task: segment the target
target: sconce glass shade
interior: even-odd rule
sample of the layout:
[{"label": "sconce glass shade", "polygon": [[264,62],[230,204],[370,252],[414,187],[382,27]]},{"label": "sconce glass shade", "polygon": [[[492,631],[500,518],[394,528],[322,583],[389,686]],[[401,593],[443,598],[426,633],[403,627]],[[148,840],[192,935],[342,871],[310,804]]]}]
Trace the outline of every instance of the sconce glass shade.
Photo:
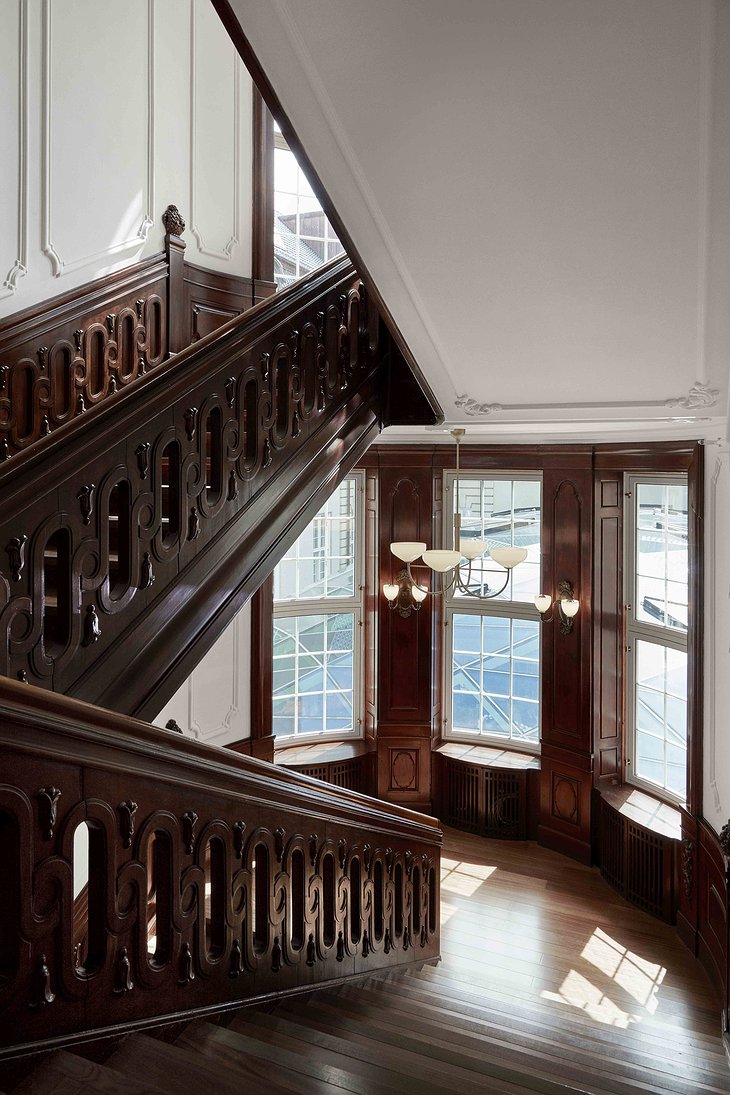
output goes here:
[{"label": "sconce glass shade", "polygon": [[410,592],[414,600],[419,603],[424,601],[427,595],[427,590],[420,588],[415,585],[413,585]]},{"label": "sconce glass shade", "polygon": [[579,600],[575,599],[563,599],[560,604],[562,611],[567,617],[571,618],[575,616],[579,610],[580,604]]},{"label": "sconce glass shade", "polygon": [[422,555],[427,550],[427,544],[418,542],[395,542],[390,545],[391,552],[399,559],[406,563],[412,563]]},{"label": "sconce glass shade", "polygon": [[399,587],[397,584],[385,583],[383,586],[383,593],[388,601],[394,601],[398,597],[399,591]]},{"label": "sconce glass shade", "polygon": [[552,602],[552,598],[549,595],[541,594],[534,597],[534,602],[537,609],[540,614],[546,613],[549,609]]},{"label": "sconce glass shade", "polygon": [[527,549],[523,548],[507,547],[495,547],[490,549],[490,557],[497,563],[506,569],[510,570],[517,565],[525,560],[528,554]]},{"label": "sconce glass shade", "polygon": [[461,558],[461,553],[457,551],[432,549],[433,550],[424,550],[422,554],[423,561],[433,570],[437,572],[442,573],[459,565]]},{"label": "sconce glass shade", "polygon": [[484,554],[487,550],[488,544],[484,541],[460,539],[460,548],[461,556],[469,560],[473,560]]}]

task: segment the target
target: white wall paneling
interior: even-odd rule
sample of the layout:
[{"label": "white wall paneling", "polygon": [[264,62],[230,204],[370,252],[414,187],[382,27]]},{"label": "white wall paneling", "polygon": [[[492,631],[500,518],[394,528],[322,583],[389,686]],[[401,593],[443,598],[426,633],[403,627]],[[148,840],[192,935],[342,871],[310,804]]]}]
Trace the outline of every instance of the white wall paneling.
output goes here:
[{"label": "white wall paneling", "polygon": [[174,719],[186,734],[204,742],[221,746],[250,737],[251,616],[248,602],[235,618],[155,720],[156,725],[163,727],[169,719]]},{"label": "white wall paneling", "polygon": [[0,0],[0,145],[3,155],[0,195],[0,318],[163,250],[162,213],[169,203],[177,204],[190,227],[186,234],[188,261],[243,277],[251,274],[252,150],[252,83],[208,0],[128,0],[124,4],[95,0]]},{"label": "white wall paneling", "polygon": [[3,105],[0,115],[0,147],[3,151],[4,182],[0,196],[0,278],[0,299],[10,296],[16,292],[18,280],[27,273],[28,149],[28,89],[29,73],[28,0],[5,0],[3,8],[3,26],[0,35],[0,71]]}]

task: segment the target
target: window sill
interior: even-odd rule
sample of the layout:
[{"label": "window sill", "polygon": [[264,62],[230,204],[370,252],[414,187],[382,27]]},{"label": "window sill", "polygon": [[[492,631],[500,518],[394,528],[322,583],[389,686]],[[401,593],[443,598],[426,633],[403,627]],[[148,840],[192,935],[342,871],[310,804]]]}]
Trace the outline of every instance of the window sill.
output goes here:
[{"label": "window sill", "polygon": [[602,786],[597,788],[601,798],[617,812],[627,819],[660,836],[681,840],[682,836],[682,816],[680,808],[660,798],[630,784],[614,786]]},{"label": "window sill", "polygon": [[531,753],[525,753],[494,746],[464,744],[453,742],[441,743],[434,751],[448,758],[487,767],[518,770],[540,770],[541,765],[539,756]]},{"label": "window sill", "polygon": [[314,742],[298,744],[275,746],[274,757],[274,763],[289,766],[315,766],[349,760],[366,755],[370,750],[367,744],[361,739],[351,742],[336,741],[328,742]]}]

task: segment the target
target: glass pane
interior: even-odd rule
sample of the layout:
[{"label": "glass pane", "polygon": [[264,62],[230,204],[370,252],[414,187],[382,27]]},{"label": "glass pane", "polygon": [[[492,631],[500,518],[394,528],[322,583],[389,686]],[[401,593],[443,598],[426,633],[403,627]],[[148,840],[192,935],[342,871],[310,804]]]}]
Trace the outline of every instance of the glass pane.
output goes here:
[{"label": "glass pane", "polygon": [[[293,153],[285,147],[276,147],[274,154],[274,222],[273,227],[275,280],[278,288],[283,288],[320,266],[328,256],[333,256],[335,244],[342,250],[327,221],[320,204],[299,166]],[[333,240],[333,244],[325,245],[325,238]]]},{"label": "glass pane", "polygon": [[[540,589],[541,489],[540,480],[492,480],[460,477],[458,484],[458,509],[462,518],[462,540],[485,540],[490,547],[509,546],[525,547],[528,552],[526,560],[511,571],[505,588],[495,599],[531,602]],[[504,584],[507,577],[505,570],[490,559],[488,553],[472,563],[469,589],[483,593],[496,591]],[[457,491],[455,481],[452,489],[454,513],[457,511]],[[458,591],[456,597],[466,596]]]},{"label": "glass pane", "polygon": [[483,736],[498,736],[518,741],[537,743],[539,738],[539,622],[454,613],[452,620],[453,636],[452,677],[452,725],[457,733],[471,733]]},{"label": "glass pane", "polygon": [[274,601],[303,599],[350,598],[355,597],[355,553],[357,481],[348,477],[340,484],[277,566],[274,573]]},{"label": "glass pane", "polygon": [[273,654],[273,729],[276,736],[329,732],[345,733],[353,730],[353,684],[355,617],[353,613],[338,613],[334,615],[317,614],[275,619]]},{"label": "glass pane", "polygon": [[636,678],[635,699],[636,750],[635,771],[637,776],[684,798],[686,791],[687,731],[687,653],[638,639],[636,643]]},{"label": "glass pane", "polygon": [[636,484],[636,616],[637,620],[680,631],[687,631],[688,609],[688,494],[686,485],[651,482]]}]

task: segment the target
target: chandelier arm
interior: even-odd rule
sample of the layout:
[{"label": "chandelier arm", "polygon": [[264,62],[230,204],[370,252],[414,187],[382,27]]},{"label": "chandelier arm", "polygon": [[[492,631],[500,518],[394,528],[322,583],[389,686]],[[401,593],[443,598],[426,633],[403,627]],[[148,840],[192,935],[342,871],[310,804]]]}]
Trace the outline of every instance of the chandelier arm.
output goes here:
[{"label": "chandelier arm", "polygon": [[406,563],[406,568],[408,576],[411,581],[412,585],[417,588],[421,591],[427,594],[431,594],[432,592],[430,586],[423,587],[417,582],[412,573],[411,566],[411,562]]},{"label": "chandelier arm", "polygon": [[473,591],[462,585],[460,587],[465,595],[479,600],[491,599],[500,595],[506,588],[509,581],[510,572],[508,569],[503,585],[497,590],[484,594]]}]

